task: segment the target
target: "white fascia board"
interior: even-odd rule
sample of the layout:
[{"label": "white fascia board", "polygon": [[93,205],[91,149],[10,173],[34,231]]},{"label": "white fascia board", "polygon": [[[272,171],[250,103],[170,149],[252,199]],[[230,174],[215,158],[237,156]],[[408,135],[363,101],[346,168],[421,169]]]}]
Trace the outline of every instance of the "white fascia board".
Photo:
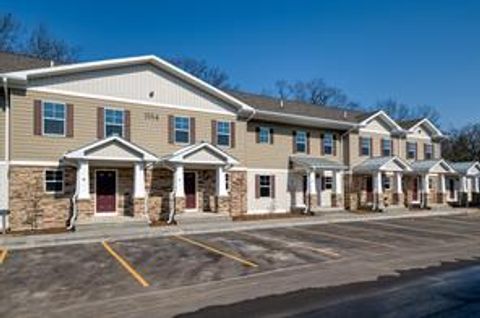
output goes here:
[{"label": "white fascia board", "polygon": [[79,63],[21,71],[13,72],[2,74],[3,76],[19,82],[27,83],[29,79],[39,77],[61,75],[73,72],[82,72],[94,70],[99,70],[107,68],[145,63],[149,63],[175,75],[195,86],[199,87],[216,97],[229,103],[235,106],[243,116],[255,113],[255,109],[234,97],[197,78],[166,61],[154,55],[143,56],[131,57]]},{"label": "white fascia board", "polygon": [[[188,146],[177,151],[171,156],[163,160],[173,163],[183,163],[185,159],[184,159],[187,155],[195,152],[203,148],[207,148],[224,159],[227,164],[232,165],[237,165],[239,164],[238,160],[237,160],[227,153],[220,149],[206,142],[204,142],[199,144]],[[208,162],[197,162],[203,164],[208,164]],[[193,162],[188,162],[191,163]]]},{"label": "white fascia board", "polygon": [[408,130],[410,131],[408,132],[412,133],[414,132],[416,128],[417,128],[423,124],[425,124],[433,131],[437,138],[438,137],[444,137],[444,135],[441,131],[441,130],[437,128],[437,126],[432,123],[428,118],[424,118],[418,122]]},{"label": "white fascia board", "polygon": [[350,122],[345,121],[341,121],[329,119],[304,116],[292,114],[282,113],[271,111],[257,110],[254,117],[255,119],[266,120],[283,123],[292,124],[297,124],[303,126],[322,127],[334,129],[349,129],[353,128],[358,127],[358,124]]},{"label": "white fascia board", "polygon": [[365,126],[372,120],[377,117],[380,116],[384,118],[395,130],[395,131],[400,133],[404,132],[404,129],[396,123],[396,121],[391,118],[385,111],[381,110],[373,114],[366,119],[361,122],[360,125],[364,127]]}]

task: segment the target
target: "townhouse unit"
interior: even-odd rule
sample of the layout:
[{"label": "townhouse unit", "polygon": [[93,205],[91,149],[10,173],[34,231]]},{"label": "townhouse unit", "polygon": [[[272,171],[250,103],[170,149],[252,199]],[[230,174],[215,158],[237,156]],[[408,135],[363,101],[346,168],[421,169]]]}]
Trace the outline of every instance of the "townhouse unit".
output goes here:
[{"label": "townhouse unit", "polygon": [[466,195],[466,201],[478,200],[478,177],[480,165],[473,163],[461,170],[466,176],[460,176],[455,167],[441,158],[441,142],[446,136],[426,118],[398,124],[383,111],[367,113],[282,100],[243,92],[219,90],[155,56],[142,56],[17,71],[2,74],[3,88],[0,94],[0,155],[3,159],[0,166],[0,208],[9,211],[7,226],[13,230],[60,227],[73,228],[76,222],[94,222],[100,217],[128,217],[153,221],[172,218],[175,213],[222,213],[235,216],[244,214],[329,211],[337,209],[362,210],[381,210],[412,207],[427,208],[447,205],[449,201],[458,201],[457,191],[476,193]]}]

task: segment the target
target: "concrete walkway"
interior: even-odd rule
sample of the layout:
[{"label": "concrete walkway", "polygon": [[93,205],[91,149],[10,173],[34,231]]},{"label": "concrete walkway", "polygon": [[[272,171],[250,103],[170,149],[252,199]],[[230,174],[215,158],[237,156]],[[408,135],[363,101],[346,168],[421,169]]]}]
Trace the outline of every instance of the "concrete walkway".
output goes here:
[{"label": "concrete walkway", "polygon": [[103,227],[91,228],[69,233],[16,236],[10,235],[0,236],[0,248],[15,249],[87,243],[100,242],[106,240],[119,240],[179,235],[222,232],[285,227],[307,225],[365,221],[372,220],[382,220],[400,218],[422,217],[456,215],[475,213],[479,213],[479,209],[468,209],[454,208],[456,209],[442,210],[396,211],[381,213],[352,213],[347,211],[323,213],[310,217],[287,218],[267,220],[249,221],[202,222],[197,224],[189,224],[173,226],[147,227]]}]

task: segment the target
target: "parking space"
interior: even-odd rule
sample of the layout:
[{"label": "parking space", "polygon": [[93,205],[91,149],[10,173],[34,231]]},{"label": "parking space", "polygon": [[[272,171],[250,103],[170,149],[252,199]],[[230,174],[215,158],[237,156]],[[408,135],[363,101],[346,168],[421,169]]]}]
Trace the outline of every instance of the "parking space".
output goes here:
[{"label": "parking space", "polygon": [[[414,252],[418,248],[437,247],[452,243],[469,242],[476,239],[480,231],[480,217],[464,216],[440,217],[313,225],[216,233],[115,241],[78,245],[9,251],[0,248],[0,280],[3,290],[8,290],[8,298],[0,298],[0,313],[14,313],[19,316],[34,308],[38,309],[64,305],[70,302],[84,302],[107,299],[144,292],[154,289],[164,290],[276,270],[311,264],[325,264],[329,262],[351,262],[355,257],[388,256],[394,251]],[[25,306],[25,298],[31,299]]]}]

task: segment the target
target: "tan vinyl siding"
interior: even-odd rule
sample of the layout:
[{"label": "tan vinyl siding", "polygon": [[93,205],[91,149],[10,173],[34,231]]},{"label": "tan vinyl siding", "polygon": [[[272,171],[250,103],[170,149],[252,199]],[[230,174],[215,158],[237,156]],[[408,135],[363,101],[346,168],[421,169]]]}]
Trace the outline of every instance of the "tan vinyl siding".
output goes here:
[{"label": "tan vinyl siding", "polygon": [[363,132],[359,133],[350,133],[348,137],[344,139],[348,141],[348,153],[349,155],[346,161],[346,164],[353,166],[357,165],[369,157],[367,156],[360,156],[359,149],[359,141],[360,137],[366,137],[372,139],[372,156],[377,157],[382,156],[382,139],[387,138],[393,140],[393,146],[392,150],[394,155],[404,158],[404,150],[402,149],[404,142],[400,139],[396,137],[391,137],[387,135],[383,134],[368,133]]},{"label": "tan vinyl siding", "polygon": [[4,92],[0,93],[0,161],[6,160],[5,159],[5,117],[6,119],[5,113],[6,115],[5,108],[5,98],[3,93]]},{"label": "tan vinyl siding", "polygon": [[[322,156],[337,161],[341,161],[340,138],[340,132],[300,127],[269,123],[257,121],[253,121],[248,123],[246,136],[245,140],[246,144],[246,163],[249,168],[287,169],[289,164],[289,158],[293,153],[292,141],[293,135],[293,131],[304,131],[310,134],[310,155],[315,156],[322,157],[320,146],[320,134],[330,132],[337,134],[336,143],[336,156],[330,155]],[[273,144],[263,144],[257,143],[256,136],[256,128],[257,126],[273,128],[274,140]]]},{"label": "tan vinyl siding", "polygon": [[[78,148],[97,140],[97,108],[107,106],[126,109],[130,111],[131,131],[131,141],[136,144],[160,156],[174,152],[183,146],[168,144],[168,115],[190,116],[196,119],[196,139],[198,143],[203,140],[210,141],[211,135],[211,120],[236,120],[235,115],[225,115],[203,112],[199,112],[168,108],[121,103],[115,103],[100,100],[27,91],[24,97],[25,91],[17,91],[12,96],[12,160],[59,160],[67,152]],[[37,136],[33,136],[33,103],[34,99],[42,99],[54,100],[74,104],[74,125],[75,129],[73,138]],[[236,148],[225,150],[243,163],[244,157],[244,134],[240,133],[245,127],[245,121],[236,121]],[[150,113],[156,119],[146,119],[151,118]]]}]

